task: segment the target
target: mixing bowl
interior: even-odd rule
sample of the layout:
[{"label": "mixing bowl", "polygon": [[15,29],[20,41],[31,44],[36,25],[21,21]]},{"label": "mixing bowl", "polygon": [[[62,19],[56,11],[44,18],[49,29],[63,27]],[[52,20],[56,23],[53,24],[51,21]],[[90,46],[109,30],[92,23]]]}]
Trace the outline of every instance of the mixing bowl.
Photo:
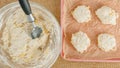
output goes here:
[{"label": "mixing bowl", "polygon": [[[13,67],[11,68],[48,68],[52,66],[58,57],[61,50],[61,35],[60,31],[61,32],[59,24],[55,17],[47,10],[42,6],[36,3],[32,2],[30,2],[32,8],[35,9],[39,10],[43,18],[46,18],[46,21],[48,18],[51,22],[46,24],[50,25],[48,24],[53,24],[53,25],[52,29],[53,28],[50,35],[51,38],[50,39],[51,41],[49,43],[47,48],[43,53],[39,61],[36,62],[38,63],[25,65],[23,64],[18,64],[12,61],[11,60],[9,54],[8,54],[3,50],[1,46],[3,45],[0,45],[0,56],[1,64],[0,66],[5,67],[3,66],[8,66],[6,67],[5,68],[9,67],[7,68],[11,67],[9,68]],[[11,19],[11,15],[12,17],[16,11],[16,10],[20,9],[23,10],[20,7],[20,6],[18,2],[13,2],[15,3],[11,3],[7,5],[0,9],[0,38],[2,35],[2,31],[5,25],[5,23]],[[2,40],[0,40],[0,43],[2,43]],[[35,12],[36,11],[33,11],[33,15]],[[22,21],[21,18],[20,21]]]}]

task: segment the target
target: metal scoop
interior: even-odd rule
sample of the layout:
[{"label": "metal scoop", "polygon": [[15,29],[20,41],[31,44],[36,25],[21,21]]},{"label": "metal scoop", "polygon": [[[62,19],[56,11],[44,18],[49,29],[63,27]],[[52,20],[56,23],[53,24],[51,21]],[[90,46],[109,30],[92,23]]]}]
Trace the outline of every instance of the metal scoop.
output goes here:
[{"label": "metal scoop", "polygon": [[42,33],[42,29],[40,27],[36,26],[34,22],[35,22],[35,20],[32,14],[31,8],[29,3],[28,0],[19,0],[19,2],[23,10],[27,16],[29,22],[31,22],[33,26],[33,31],[32,29],[31,35],[32,39],[34,39],[40,37],[41,33]]}]

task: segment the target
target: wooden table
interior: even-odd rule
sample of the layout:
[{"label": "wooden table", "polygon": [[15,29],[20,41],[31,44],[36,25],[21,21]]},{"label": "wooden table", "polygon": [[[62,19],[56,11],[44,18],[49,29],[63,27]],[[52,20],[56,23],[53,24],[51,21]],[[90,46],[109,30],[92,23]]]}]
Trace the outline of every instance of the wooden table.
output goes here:
[{"label": "wooden table", "polygon": [[[71,62],[63,60],[61,57],[59,57],[55,64],[50,68],[120,68],[120,63],[99,63],[93,62],[95,63],[91,62]],[[59,22],[60,22],[60,0],[30,0],[36,2],[44,6],[53,13]],[[0,8],[5,5],[12,2],[16,1],[18,0],[0,0]]]}]

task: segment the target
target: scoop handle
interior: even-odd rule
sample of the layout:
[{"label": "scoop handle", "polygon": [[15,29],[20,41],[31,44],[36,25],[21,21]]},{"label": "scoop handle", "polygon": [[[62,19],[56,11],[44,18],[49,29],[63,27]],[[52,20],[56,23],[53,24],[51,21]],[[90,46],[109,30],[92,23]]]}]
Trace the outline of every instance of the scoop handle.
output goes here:
[{"label": "scoop handle", "polygon": [[26,15],[28,15],[32,14],[31,8],[29,3],[28,0],[19,0],[19,3]]}]

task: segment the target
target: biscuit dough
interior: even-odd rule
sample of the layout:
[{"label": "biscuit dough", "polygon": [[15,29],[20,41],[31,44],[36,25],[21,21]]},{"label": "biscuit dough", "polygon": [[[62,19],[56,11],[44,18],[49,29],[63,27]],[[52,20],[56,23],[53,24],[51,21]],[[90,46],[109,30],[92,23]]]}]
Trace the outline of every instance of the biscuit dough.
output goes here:
[{"label": "biscuit dough", "polygon": [[105,34],[100,34],[98,37],[98,47],[102,50],[106,52],[108,52],[108,51],[116,49],[116,40],[114,36],[109,34],[103,33]]},{"label": "biscuit dough", "polygon": [[116,20],[118,17],[118,13],[114,12],[116,11],[111,8],[106,6],[102,6],[101,8],[97,9],[96,14],[97,16],[103,24],[107,24],[116,25]]},{"label": "biscuit dough", "polygon": [[72,35],[71,42],[75,48],[78,52],[82,53],[87,50],[87,49],[90,45],[90,40],[87,35],[87,34],[81,31],[80,31],[78,32],[77,32],[73,34]]},{"label": "biscuit dough", "polygon": [[81,6],[77,6],[77,9],[76,7],[72,13],[73,18],[79,23],[83,23],[87,22],[91,20],[91,13],[89,7],[84,5],[79,5]]}]

